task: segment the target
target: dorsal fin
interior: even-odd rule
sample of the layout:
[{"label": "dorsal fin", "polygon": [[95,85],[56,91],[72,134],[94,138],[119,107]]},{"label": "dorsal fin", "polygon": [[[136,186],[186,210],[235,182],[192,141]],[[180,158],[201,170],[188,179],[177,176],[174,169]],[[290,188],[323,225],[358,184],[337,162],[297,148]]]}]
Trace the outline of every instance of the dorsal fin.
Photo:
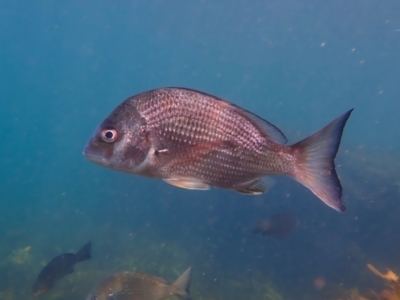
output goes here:
[{"label": "dorsal fin", "polygon": [[250,112],[239,107],[237,107],[238,109],[239,114],[241,114],[245,117],[255,126],[270,139],[275,142],[281,144],[285,144],[287,143],[287,139],[283,133],[274,125],[260,117]]}]

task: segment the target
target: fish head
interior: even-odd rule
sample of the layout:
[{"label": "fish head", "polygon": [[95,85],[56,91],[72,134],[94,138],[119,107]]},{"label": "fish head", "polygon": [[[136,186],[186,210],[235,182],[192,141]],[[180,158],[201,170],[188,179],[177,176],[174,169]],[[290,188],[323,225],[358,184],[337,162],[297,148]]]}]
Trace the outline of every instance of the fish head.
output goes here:
[{"label": "fish head", "polygon": [[272,223],[271,225],[271,221],[267,220],[262,220],[258,222],[258,226],[261,231],[264,232],[268,232],[270,230]]},{"label": "fish head", "polygon": [[147,130],[146,121],[137,110],[134,104],[128,99],[116,108],[97,128],[95,132],[86,145],[83,152],[84,156],[91,161],[102,166],[113,169],[126,172],[135,173],[135,168],[141,164],[145,159],[150,149],[150,144],[148,140],[149,135]]}]

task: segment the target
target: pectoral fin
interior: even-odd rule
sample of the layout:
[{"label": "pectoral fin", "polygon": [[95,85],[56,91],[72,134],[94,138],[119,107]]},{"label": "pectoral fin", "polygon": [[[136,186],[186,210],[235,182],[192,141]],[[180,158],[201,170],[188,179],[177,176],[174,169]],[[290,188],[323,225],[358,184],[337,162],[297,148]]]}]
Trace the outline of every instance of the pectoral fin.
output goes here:
[{"label": "pectoral fin", "polygon": [[211,187],[209,185],[195,179],[185,178],[174,178],[172,179],[164,179],[166,182],[174,186],[186,189],[195,190],[207,190]]}]

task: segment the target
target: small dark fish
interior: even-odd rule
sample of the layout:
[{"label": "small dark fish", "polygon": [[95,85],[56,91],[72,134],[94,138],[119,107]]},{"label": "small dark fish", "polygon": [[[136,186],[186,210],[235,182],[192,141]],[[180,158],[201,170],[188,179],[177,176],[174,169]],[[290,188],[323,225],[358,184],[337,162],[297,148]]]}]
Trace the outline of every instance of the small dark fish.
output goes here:
[{"label": "small dark fish", "polygon": [[260,233],[264,236],[271,236],[277,238],[283,238],[288,236],[295,230],[298,225],[298,220],[296,216],[291,213],[286,212],[280,213],[274,215],[267,220],[262,220],[258,221],[254,233]]},{"label": "small dark fish", "polygon": [[178,296],[180,299],[191,300],[189,291],[191,278],[191,268],[188,268],[173,284],[168,284],[164,279],[146,274],[142,273],[128,271],[117,273],[105,279],[87,296],[86,300],[161,300],[173,295]]},{"label": "small dark fish", "polygon": [[87,260],[91,258],[91,243],[87,242],[76,254],[70,253],[63,254],[55,257],[43,268],[38,276],[36,281],[33,287],[33,294],[35,297],[41,295],[45,293],[52,288],[53,288],[57,281],[74,271],[73,267],[75,263],[82,261]]},{"label": "small dark fish", "polygon": [[311,136],[291,146],[285,146],[286,138],[280,130],[269,122],[250,112],[233,104],[213,96],[197,91],[181,88],[163,88],[145,92],[129,98],[117,107],[100,125],[84,149],[84,155],[90,160],[103,166],[117,170],[144,176],[162,179],[168,183],[181,188],[207,190],[211,186],[234,190],[241,193],[254,195],[264,193],[268,188],[264,176],[275,175],[285,175],[290,176],[304,185],[329,206],[340,212],[345,210],[342,200],[342,188],[335,170],[334,159],[338,150],[343,130],[352,110],[345,113]]}]

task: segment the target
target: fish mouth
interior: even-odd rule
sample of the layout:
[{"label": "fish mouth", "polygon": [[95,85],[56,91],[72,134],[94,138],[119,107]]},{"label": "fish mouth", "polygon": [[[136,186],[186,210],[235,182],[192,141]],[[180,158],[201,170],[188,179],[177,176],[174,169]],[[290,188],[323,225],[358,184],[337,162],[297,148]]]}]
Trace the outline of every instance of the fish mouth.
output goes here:
[{"label": "fish mouth", "polygon": [[92,142],[93,141],[89,141],[85,147],[82,154],[84,155],[84,157],[93,162],[97,164],[103,165],[107,165],[107,159],[102,154],[100,150],[99,152],[98,146],[97,144]]},{"label": "fish mouth", "polygon": [[84,150],[83,153],[84,157],[93,162],[101,165],[105,165],[106,163],[106,159],[100,156],[101,155],[94,154]]}]

